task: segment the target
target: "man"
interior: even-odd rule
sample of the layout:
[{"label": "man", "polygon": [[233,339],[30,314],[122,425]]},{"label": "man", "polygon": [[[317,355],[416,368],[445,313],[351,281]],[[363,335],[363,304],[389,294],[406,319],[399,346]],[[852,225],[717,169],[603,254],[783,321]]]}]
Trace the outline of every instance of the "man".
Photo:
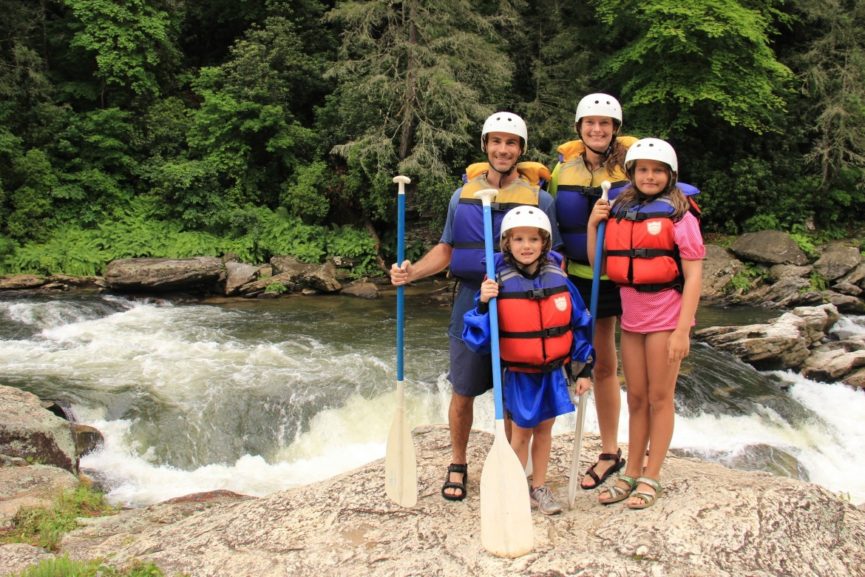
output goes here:
[{"label": "man", "polygon": [[[473,399],[493,387],[490,355],[479,355],[471,351],[461,339],[464,314],[474,306],[474,298],[485,275],[483,217],[481,201],[473,196],[475,192],[488,188],[498,189],[493,212],[493,238],[499,238],[501,220],[509,209],[518,205],[538,205],[548,216],[551,222],[556,222],[553,198],[541,188],[542,181],[549,178],[549,170],[537,162],[517,162],[527,149],[527,128],[523,119],[511,112],[497,112],[486,119],[481,133],[481,150],[486,153],[488,162],[474,164],[467,168],[463,186],[455,191],[450,202],[446,221],[440,241],[416,263],[405,261],[400,265],[394,264],[390,272],[392,284],[399,286],[436,274],[449,267],[452,275],[459,281],[453,304],[448,332],[450,361],[448,377],[453,387],[448,413],[452,450],[452,460],[441,491],[444,499],[461,500],[466,497],[468,476],[466,451],[473,420]],[[561,244],[556,227],[553,227],[553,247]]]}]

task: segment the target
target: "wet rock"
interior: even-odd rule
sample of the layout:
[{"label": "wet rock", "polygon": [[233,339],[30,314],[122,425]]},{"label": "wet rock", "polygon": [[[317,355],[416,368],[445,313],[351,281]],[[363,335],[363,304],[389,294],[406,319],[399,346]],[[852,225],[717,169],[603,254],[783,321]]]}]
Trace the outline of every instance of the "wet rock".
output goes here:
[{"label": "wet rock", "polygon": [[[636,513],[620,505],[600,506],[594,491],[579,491],[574,508],[552,518],[533,513],[534,551],[515,560],[493,557],[481,546],[479,480],[493,436],[475,431],[470,438],[468,498],[462,502],[447,502],[438,494],[446,465],[450,461],[449,436],[446,426],[416,428],[413,434],[418,456],[419,501],[414,508],[401,508],[383,497],[383,459],[326,481],[262,497],[207,503],[160,504],[93,521],[63,538],[60,553],[80,560],[107,556],[118,566],[136,559],[155,563],[167,574],[185,573],[191,577],[329,575],[352,577],[375,575],[453,575],[487,577],[506,575],[702,576],[777,575],[843,576],[856,574],[865,562],[865,511],[816,485],[763,473],[739,471],[670,454],[664,466],[663,493],[654,507]],[[558,498],[565,502],[573,434],[555,435],[547,481]],[[580,467],[583,471],[600,449],[598,438],[588,435]]]},{"label": "wet rock", "polygon": [[44,408],[40,399],[31,393],[10,387],[0,386],[0,453],[13,457],[23,458],[29,462],[55,466],[74,473],[78,466],[78,455],[69,422]]}]

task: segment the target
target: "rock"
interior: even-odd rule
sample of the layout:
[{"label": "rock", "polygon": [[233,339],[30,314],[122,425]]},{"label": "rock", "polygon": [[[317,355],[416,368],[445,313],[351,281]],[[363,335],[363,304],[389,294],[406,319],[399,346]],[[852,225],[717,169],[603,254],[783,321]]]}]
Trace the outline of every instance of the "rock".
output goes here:
[{"label": "rock", "polygon": [[730,283],[735,276],[745,268],[744,264],[722,247],[712,244],[706,244],[706,257],[703,264],[703,270],[702,297],[709,300],[720,301],[724,300],[730,291]]},{"label": "rock", "polygon": [[[816,485],[763,473],[743,472],[670,454],[664,464],[663,494],[652,508],[637,513],[619,505],[607,507],[597,504],[595,491],[579,491],[574,508],[552,518],[533,513],[534,551],[517,559],[497,558],[481,546],[479,480],[492,440],[491,434],[475,431],[470,438],[468,498],[459,503],[444,501],[438,493],[450,454],[450,440],[446,426],[418,427],[413,433],[418,459],[419,500],[414,508],[401,508],[383,497],[383,459],[328,480],[259,498],[231,499],[209,503],[165,503],[89,521],[62,539],[59,553],[78,559],[108,558],[117,567],[138,560],[155,563],[167,574],[183,573],[192,577],[335,575],[343,577],[407,575],[449,575],[492,577],[507,575],[561,576],[565,575],[612,576],[718,577],[788,575],[841,576],[857,574],[865,562],[865,511]],[[555,494],[565,502],[573,434],[554,436],[548,481]],[[584,470],[601,448],[596,436],[587,436],[580,469]]]},{"label": "rock", "polygon": [[240,263],[238,262],[230,261],[225,263],[226,275],[226,279],[224,293],[229,296],[237,294],[242,286],[256,280],[260,271],[259,267],[253,265]]},{"label": "rock", "polygon": [[204,293],[222,293],[226,274],[224,265],[221,259],[213,257],[196,257],[187,259],[141,258],[114,260],[107,265],[104,279],[108,289],[121,292],[172,293],[181,292]]},{"label": "rock", "polygon": [[23,507],[37,507],[48,508],[65,491],[76,488],[79,481],[75,475],[65,470],[53,466],[41,465],[27,465],[22,466],[10,466],[0,467],[0,529],[11,527],[14,516]]},{"label": "rock", "polygon": [[34,275],[18,274],[5,277],[0,277],[0,290],[21,290],[38,288],[45,284],[46,280],[42,277]]},{"label": "rock", "polygon": [[104,445],[104,438],[101,432],[95,428],[85,424],[72,422],[70,425],[76,449],[77,456],[83,456],[99,448]]},{"label": "rock", "polygon": [[785,278],[808,278],[813,270],[813,266],[800,266],[788,264],[777,264],[769,267],[769,277],[774,283]]},{"label": "rock", "polygon": [[848,340],[832,341],[821,345],[813,349],[801,369],[802,375],[813,380],[825,382],[834,382],[851,373],[855,369],[865,366],[865,350],[862,341]]},{"label": "rock", "polygon": [[336,271],[332,261],[322,265],[302,263],[291,257],[273,257],[270,262],[273,269],[273,276],[245,284],[238,289],[238,293],[247,297],[261,296],[267,292],[268,287],[279,285],[285,288],[282,292],[295,293],[310,289],[318,293],[333,293],[341,290],[342,286],[336,278]]},{"label": "rock", "polygon": [[349,295],[367,299],[374,299],[379,298],[379,291],[374,283],[363,281],[356,281],[342,288],[341,294]]},{"label": "rock", "polygon": [[865,303],[859,298],[846,294],[842,294],[832,291],[823,291],[821,294],[823,302],[828,302],[835,306],[839,312],[846,314],[865,314]]},{"label": "rock", "polygon": [[52,465],[74,473],[78,467],[78,455],[69,422],[44,409],[39,398],[32,394],[16,388],[0,386],[0,453],[10,456],[23,458],[29,461],[46,465]]},{"label": "rock", "polygon": [[711,327],[698,330],[694,334],[695,338],[703,340],[715,348],[729,352],[762,370],[779,369],[799,369],[810,355],[810,348],[821,341],[839,318],[838,310],[832,305],[824,305],[816,307],[799,307],[768,323],[747,325],[738,327],[734,326]]},{"label": "rock", "polygon": [[746,233],[740,236],[732,243],[730,249],[739,259],[770,264],[783,264],[804,265],[808,264],[807,255],[802,251],[789,234],[779,231],[771,231],[767,230],[751,233]]},{"label": "rock", "polygon": [[845,282],[859,286],[861,288],[865,289],[865,264],[861,264],[842,277],[838,282]]},{"label": "rock", "polygon": [[838,279],[854,270],[863,262],[858,248],[845,243],[833,242],[824,247],[822,254],[814,264],[814,270],[829,282]]},{"label": "rock", "polygon": [[0,575],[17,575],[29,566],[37,563],[44,559],[49,559],[55,556],[43,549],[26,544],[20,543],[9,543],[11,544],[0,545]]},{"label": "rock", "polygon": [[843,382],[851,386],[856,387],[861,389],[865,389],[865,369],[860,369],[847,376],[844,378]]}]

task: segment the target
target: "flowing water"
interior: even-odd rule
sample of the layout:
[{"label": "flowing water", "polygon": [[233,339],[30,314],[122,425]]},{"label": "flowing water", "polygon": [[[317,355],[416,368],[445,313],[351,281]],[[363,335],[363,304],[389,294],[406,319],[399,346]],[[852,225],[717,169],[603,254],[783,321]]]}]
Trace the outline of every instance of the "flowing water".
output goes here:
[{"label": "flowing water", "polygon": [[[0,384],[21,388],[65,405],[77,420],[100,429],[106,439],[103,449],[82,458],[81,466],[109,489],[109,500],[131,506],[142,506],[193,492],[224,489],[257,496],[330,477],[384,456],[385,442],[395,406],[395,318],[393,297],[374,300],[322,296],[191,304],[103,295],[44,295],[0,292]],[[696,343],[683,368],[677,391],[677,421],[672,446],[675,452],[698,456],[743,469],[759,469],[809,480],[849,496],[854,503],[864,502],[865,394],[845,386],[809,381],[789,372],[761,373],[726,354]],[[408,421],[412,426],[447,422],[447,307],[432,304],[424,297],[407,296],[405,370]],[[703,309],[699,313],[700,326],[762,322],[778,313],[751,309]],[[490,393],[476,401],[475,428],[493,431],[494,415]],[[845,317],[837,330],[865,333],[865,317]],[[558,418],[554,433],[574,430],[574,415]],[[586,430],[597,432],[593,406],[587,411]],[[626,409],[623,402],[620,441],[626,444]]]}]

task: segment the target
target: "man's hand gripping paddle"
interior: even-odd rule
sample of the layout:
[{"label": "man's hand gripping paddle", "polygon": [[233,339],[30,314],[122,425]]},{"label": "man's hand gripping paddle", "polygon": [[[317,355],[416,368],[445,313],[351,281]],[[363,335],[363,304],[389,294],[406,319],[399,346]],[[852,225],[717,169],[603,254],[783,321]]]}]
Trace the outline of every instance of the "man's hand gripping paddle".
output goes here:
[{"label": "man's hand gripping paddle", "polygon": [[[396,410],[387,441],[385,468],[386,494],[393,501],[403,507],[413,507],[417,501],[417,468],[415,451],[410,429],[406,423],[403,372],[404,326],[404,286],[397,286],[397,328],[396,341],[397,357]],[[398,267],[404,262],[405,242],[404,238],[405,228],[405,184],[410,183],[410,178],[400,175],[393,178],[393,182],[398,183],[398,238],[397,257]]]},{"label": "man's hand gripping paddle", "polygon": [[[493,445],[484,463],[481,478],[480,498],[481,512],[481,540],[486,550],[497,556],[513,558],[529,553],[533,547],[533,530],[530,499],[523,466],[507,440],[505,432],[500,360],[498,322],[496,299],[492,298],[489,303],[492,366],[495,407],[495,436]],[[491,203],[498,191],[494,189],[484,189],[474,194],[483,202],[483,210],[486,268],[487,278],[495,279],[495,272],[493,253],[493,233]]]}]

